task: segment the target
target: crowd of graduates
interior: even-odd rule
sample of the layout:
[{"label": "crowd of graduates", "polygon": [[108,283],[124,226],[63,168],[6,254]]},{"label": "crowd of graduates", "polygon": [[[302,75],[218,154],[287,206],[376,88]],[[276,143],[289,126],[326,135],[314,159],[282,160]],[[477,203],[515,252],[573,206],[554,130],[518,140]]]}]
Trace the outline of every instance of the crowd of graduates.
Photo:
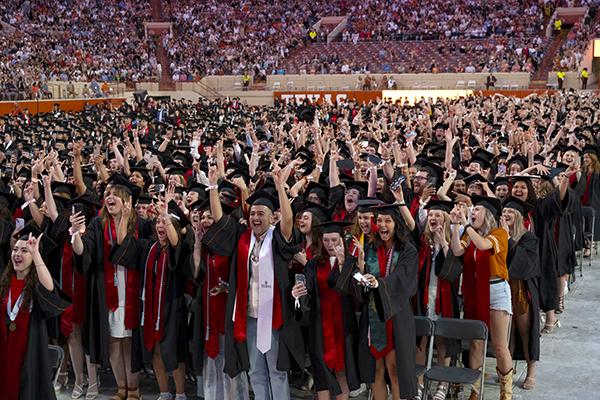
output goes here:
[{"label": "crowd of graduates", "polygon": [[[479,319],[489,327],[502,399],[512,399],[513,360],[526,360],[527,374],[521,386],[529,391],[536,387],[536,363],[545,361],[540,353],[540,334],[553,334],[565,309],[564,290],[577,262],[576,251],[590,257],[591,240],[584,240],[583,209],[600,209],[598,96],[570,91],[516,98],[499,95],[409,101],[381,99],[363,105],[348,99],[336,103],[278,102],[272,107],[250,107],[235,99],[184,101],[148,99],[145,103],[88,106],[78,113],[62,112],[57,104],[52,112],[32,115],[26,109],[0,118],[0,301],[6,314],[0,326],[0,399],[53,399],[72,376],[71,398],[95,399],[102,390],[98,373],[109,366],[118,388],[111,399],[132,400],[149,396],[139,379],[140,370],[153,369],[162,399],[186,399],[186,374],[195,375],[206,399],[290,399],[290,371],[302,371],[319,399],[345,399],[367,386],[375,399],[425,399],[422,377],[415,377],[415,362],[424,364],[428,338],[416,338],[414,317]],[[480,369],[484,344],[473,340],[467,350],[442,337],[435,339],[437,365],[459,363]],[[52,343],[63,347],[67,355],[53,384],[46,347]],[[441,381],[429,395],[444,400],[450,387]],[[480,386],[464,387],[471,399],[479,398]]]}]

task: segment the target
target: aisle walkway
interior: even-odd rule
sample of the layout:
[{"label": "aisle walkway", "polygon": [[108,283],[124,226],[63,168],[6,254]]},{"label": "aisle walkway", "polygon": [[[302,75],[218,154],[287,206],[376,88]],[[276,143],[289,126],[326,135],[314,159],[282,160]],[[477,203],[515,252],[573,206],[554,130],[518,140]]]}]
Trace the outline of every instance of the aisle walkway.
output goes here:
[{"label": "aisle walkway", "polygon": [[[519,362],[515,379],[514,400],[523,400],[599,399],[598,384],[600,380],[600,342],[597,338],[600,331],[600,313],[598,309],[600,302],[600,256],[596,256],[591,268],[584,266],[584,278],[578,278],[567,297],[565,313],[560,317],[561,327],[552,334],[542,336],[541,351],[542,359],[538,365],[537,386],[534,391],[524,391],[520,386],[525,376],[525,362]],[[158,396],[158,389],[154,380],[149,378],[142,381],[144,399],[155,400]],[[103,375],[101,391],[105,394],[98,397],[99,400],[109,399],[108,394],[114,393],[115,387],[112,376]],[[493,375],[490,375],[486,387],[486,399],[493,400],[498,398],[499,388],[493,381]],[[293,399],[312,399],[310,393],[293,391]],[[61,392],[58,396],[59,400],[70,400],[71,385],[68,391]],[[495,360],[490,359],[488,371],[494,371]],[[187,392],[191,394],[195,388],[189,383]],[[363,395],[357,399],[362,400],[367,398]]]}]

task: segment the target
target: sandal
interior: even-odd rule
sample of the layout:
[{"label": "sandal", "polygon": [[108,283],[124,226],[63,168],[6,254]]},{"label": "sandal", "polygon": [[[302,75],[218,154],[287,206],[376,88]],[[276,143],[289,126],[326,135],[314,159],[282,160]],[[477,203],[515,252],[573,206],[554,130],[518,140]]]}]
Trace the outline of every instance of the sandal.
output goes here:
[{"label": "sandal", "polygon": [[[94,400],[98,397],[99,393],[99,385],[97,380],[96,383],[89,385],[86,395],[85,400]],[[96,389],[91,389],[94,388]]]},{"label": "sandal", "polygon": [[559,320],[555,320],[557,321],[553,324],[545,324],[543,330],[542,328],[541,333],[546,334],[551,334],[556,328],[560,328],[560,322]]},{"label": "sandal", "polygon": [[57,392],[61,390],[62,388],[67,386],[68,382],[68,372],[59,372],[55,382],[54,385],[54,390]]},{"label": "sandal", "polygon": [[128,398],[127,389],[126,387],[118,387],[118,392],[109,399],[112,400],[125,400]]},{"label": "sandal", "polygon": [[78,399],[84,394],[83,390],[84,384],[79,385],[76,381],[74,384],[73,392],[72,390],[71,397],[73,399]]},{"label": "sandal", "polygon": [[446,384],[439,384],[435,393],[432,398],[434,400],[445,400],[447,395],[448,388]]},{"label": "sandal", "polygon": [[555,310],[555,314],[562,314],[564,310],[564,295],[559,297],[559,302],[557,310],[556,308]]},{"label": "sandal", "polygon": [[[139,391],[139,387],[135,387],[137,388],[128,388],[127,391],[127,396],[126,400],[143,400]],[[131,393],[134,392],[135,392],[135,394]]]},{"label": "sandal", "polygon": [[536,378],[532,377],[526,377],[526,378],[522,386],[523,389],[526,390],[533,390],[535,387],[536,382]]},{"label": "sandal", "polygon": [[418,393],[414,400],[421,400],[423,398],[424,386],[425,385],[419,384],[418,385]]}]

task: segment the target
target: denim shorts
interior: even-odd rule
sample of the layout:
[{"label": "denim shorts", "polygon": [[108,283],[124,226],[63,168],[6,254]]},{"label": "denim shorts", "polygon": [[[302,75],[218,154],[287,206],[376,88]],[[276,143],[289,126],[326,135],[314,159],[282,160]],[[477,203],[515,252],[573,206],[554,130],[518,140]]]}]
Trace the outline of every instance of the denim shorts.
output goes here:
[{"label": "denim shorts", "polygon": [[490,283],[490,310],[503,311],[507,312],[510,315],[512,315],[512,305],[510,285],[507,281],[504,281],[496,283]]}]

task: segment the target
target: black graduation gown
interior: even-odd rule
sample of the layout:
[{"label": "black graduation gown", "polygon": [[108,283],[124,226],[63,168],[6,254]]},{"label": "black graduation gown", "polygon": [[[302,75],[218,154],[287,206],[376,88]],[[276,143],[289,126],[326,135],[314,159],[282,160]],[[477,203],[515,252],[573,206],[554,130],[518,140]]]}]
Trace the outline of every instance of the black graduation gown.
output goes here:
[{"label": "black graduation gown", "polygon": [[[230,257],[230,266],[229,295],[227,301],[225,327],[225,343],[224,347],[225,361],[224,371],[233,378],[243,371],[248,371],[250,366],[247,346],[246,342],[237,343],[234,339],[234,324],[232,319],[237,285],[237,267],[238,245],[239,238],[246,228],[229,216],[224,216],[217,222],[204,234],[203,242],[210,250],[219,255]],[[273,247],[274,275],[280,291],[283,324],[279,331],[279,344],[277,364],[277,369],[281,371],[288,371],[292,365],[292,357],[299,366],[304,364],[304,346],[299,323],[294,319],[293,300],[290,292],[294,282],[290,282],[288,271],[288,263],[299,250],[294,241],[286,242],[277,226],[273,235]]]},{"label": "black graduation gown", "polygon": [[558,189],[555,189],[545,197],[537,200],[534,206],[534,231],[539,240],[540,274],[539,285],[541,310],[545,312],[558,309],[558,284],[557,280],[558,272],[558,247],[555,238],[555,224],[562,214],[564,205],[568,200],[568,192],[562,203]]},{"label": "black graduation gown", "polygon": [[557,268],[558,276],[562,276],[568,274],[572,274],[577,264],[576,250],[577,248],[577,230],[576,225],[581,225],[581,219],[575,219],[582,214],[577,212],[580,207],[581,201],[574,191],[568,189],[570,193],[566,202],[564,210],[558,221],[558,259]]},{"label": "black graduation gown", "polygon": [[[161,357],[166,371],[170,372],[177,369],[179,364],[187,362],[188,352],[187,319],[188,311],[186,301],[184,296],[186,280],[185,269],[190,249],[185,241],[181,240],[176,248],[169,246],[169,262],[165,277],[164,289],[166,294],[162,318],[164,318],[163,339],[159,344]],[[141,290],[144,291],[144,282],[146,261],[149,256],[151,247],[155,242],[142,239],[140,245],[143,254],[142,261]],[[152,364],[152,353],[148,352],[143,345],[144,333],[143,327],[140,327],[139,343],[136,349],[143,349],[142,359],[145,364]],[[142,365],[133,365],[133,370],[141,370]],[[141,357],[134,357],[134,360],[139,361]],[[140,306],[140,314],[144,307]]]},{"label": "black graduation gown", "polygon": [[0,274],[4,272],[4,269],[7,264],[10,258],[10,244],[11,236],[15,228],[14,222],[0,218]]},{"label": "black graduation gown", "polygon": [[[338,286],[346,285],[347,290],[352,290],[362,307],[362,311],[359,325],[359,346],[358,353],[361,382],[374,383],[376,361],[370,351],[368,340],[368,306],[370,296],[374,296],[377,310],[379,317],[383,322],[393,318],[393,326],[394,346],[396,357],[396,364],[401,398],[411,398],[417,395],[417,382],[415,374],[416,336],[413,312],[410,299],[416,294],[417,286],[418,254],[411,242],[406,242],[400,251],[397,263],[393,268],[389,276],[378,279],[379,287],[365,292],[362,287],[352,277],[354,271],[343,269]],[[353,289],[348,287],[353,285]]]},{"label": "black graduation gown", "polygon": [[[62,252],[65,240],[70,240],[70,236],[68,232],[70,225],[69,219],[63,215],[59,215],[53,223],[49,218],[44,218],[44,221],[42,225],[42,231],[53,241],[57,244],[57,247],[48,252],[47,256],[45,258],[48,264],[48,268],[54,280],[61,283]],[[47,320],[49,338],[58,340],[61,339],[60,324],[60,315],[59,317]]]},{"label": "black graduation gown", "polygon": [[55,289],[51,292],[38,282],[32,295],[33,304],[30,316],[27,343],[20,383],[20,400],[38,400],[43,399],[52,400],[56,399],[51,372],[48,345],[49,339],[45,320],[58,317],[70,304],[67,298],[61,293],[55,281]]},{"label": "black graduation gown", "polygon": [[[539,240],[532,232],[526,232],[517,242],[511,238],[508,244],[507,262],[509,275],[510,280],[521,280],[525,281],[529,297],[529,312],[531,325],[529,333],[529,355],[531,360],[538,361],[540,356],[540,315],[538,278],[540,274],[539,257],[538,253],[539,245]],[[513,359],[518,360],[525,360],[521,337],[518,330],[515,325],[515,347],[513,355]]]},{"label": "black graduation gown", "polygon": [[[594,241],[600,241],[600,174],[592,174],[590,179],[589,190],[589,202],[588,206],[592,207],[596,211],[596,216],[594,230]],[[575,191],[579,194],[580,198],[585,192],[587,184],[587,177],[582,175],[582,176],[579,180],[575,186]],[[590,226],[591,229],[591,223]]]},{"label": "black graduation gown", "polygon": [[[108,320],[108,308],[106,304],[105,281],[103,262],[103,251],[104,231],[100,217],[96,217],[90,221],[82,238],[84,249],[83,253],[79,256],[74,253],[73,260],[75,266],[78,270],[87,274],[86,287],[87,302],[86,307],[86,319],[82,331],[83,348],[90,357],[91,362],[106,367],[110,366],[109,357],[109,344],[110,330]],[[108,258],[112,263],[121,265],[127,268],[139,269],[142,264],[141,256],[143,252],[139,241],[128,234],[121,245],[114,245]],[[134,348],[132,352],[132,366],[140,366],[142,361],[136,358],[140,355],[139,349]],[[139,327],[132,331],[134,347],[139,342]],[[138,295],[136,300],[140,301]]]},{"label": "black graduation gown", "polygon": [[[328,390],[333,397],[342,393],[334,373],[328,367],[323,359],[324,345],[321,312],[321,302],[317,280],[317,270],[319,263],[315,258],[306,264],[304,271],[306,278],[306,285],[310,295],[301,298],[301,308],[296,311],[296,318],[301,321],[304,313],[308,313],[310,322],[308,333],[308,347],[316,391]],[[350,391],[359,389],[361,381],[359,375],[357,350],[358,342],[358,329],[354,305],[354,297],[347,291],[347,287],[339,286],[348,282],[339,281],[340,273],[339,268],[335,267],[331,271],[327,280],[329,287],[344,293],[342,297],[342,317],[345,335],[344,354],[345,375]],[[355,271],[356,259],[347,256],[342,270]],[[325,266],[330,267],[328,259]]]}]

